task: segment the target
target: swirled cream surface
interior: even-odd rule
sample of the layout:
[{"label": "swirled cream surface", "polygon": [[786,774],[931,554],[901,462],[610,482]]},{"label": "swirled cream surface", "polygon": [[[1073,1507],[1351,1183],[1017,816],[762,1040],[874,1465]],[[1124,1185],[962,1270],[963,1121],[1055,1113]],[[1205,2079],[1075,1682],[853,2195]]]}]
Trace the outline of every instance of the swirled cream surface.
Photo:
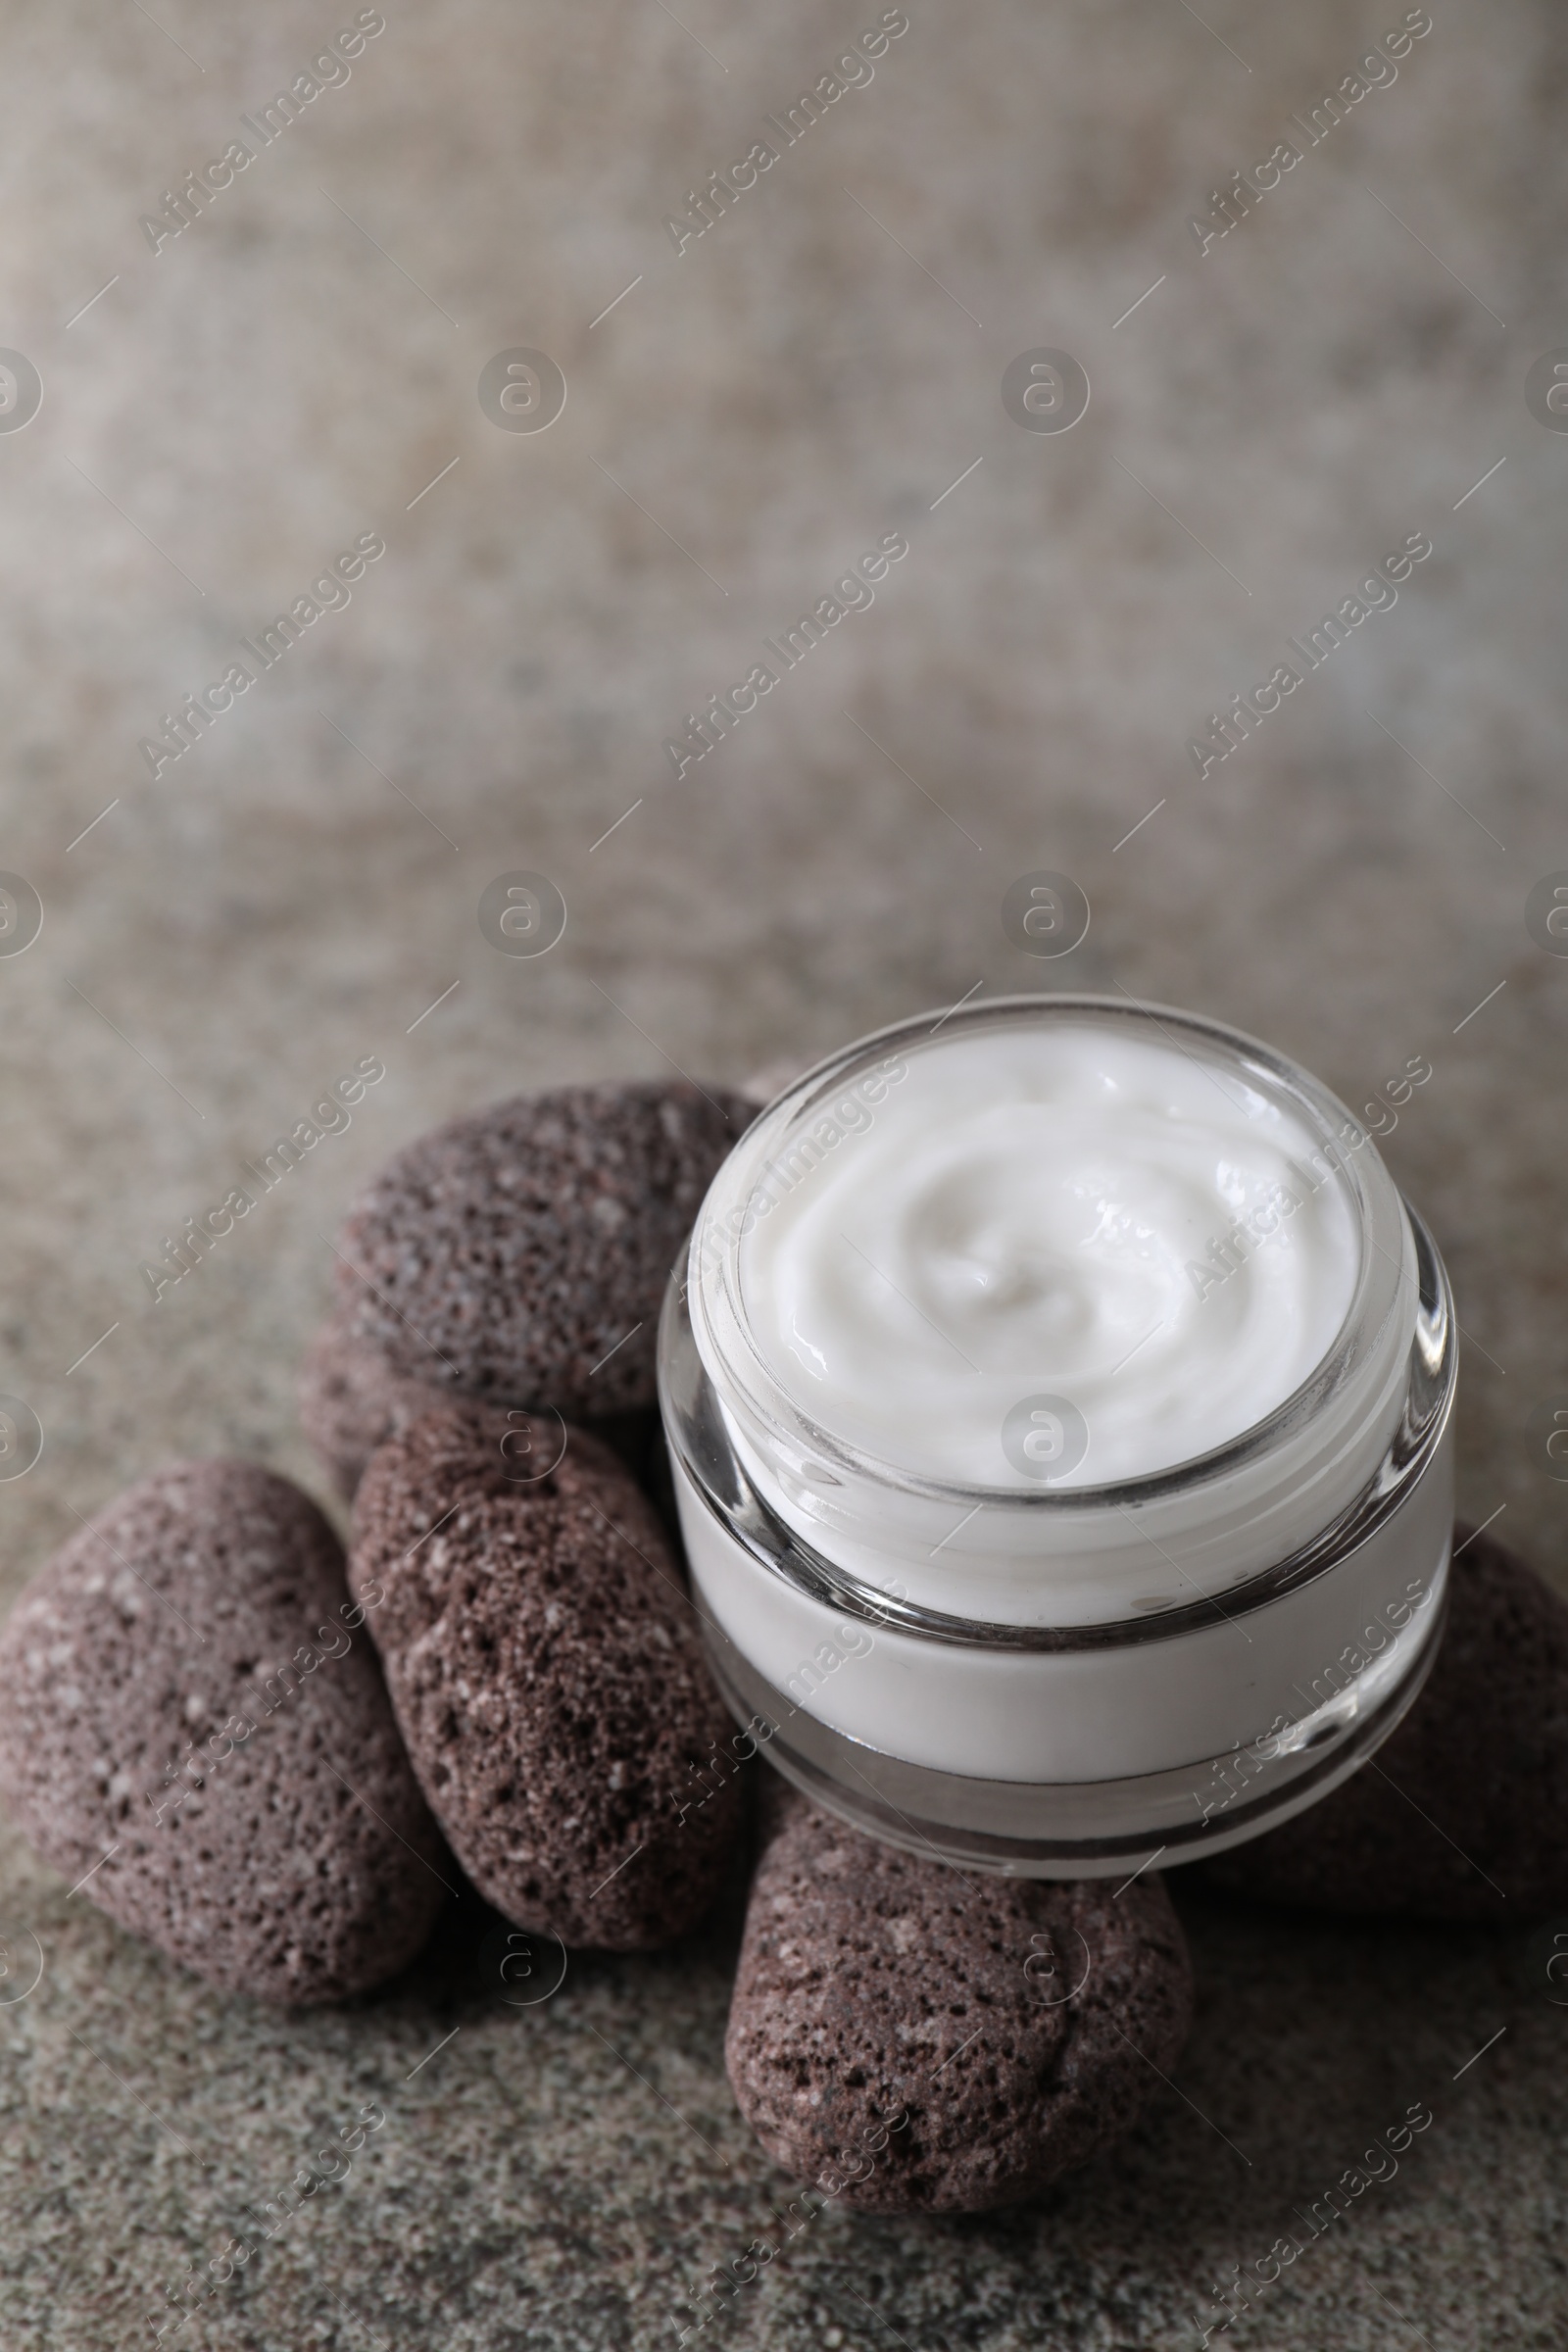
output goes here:
[{"label": "swirled cream surface", "polygon": [[1022,1490],[1041,1478],[1063,1488],[1109,1484],[1170,1468],[1220,1447],[1263,1420],[1307,1379],[1336,1342],[1356,1289],[1360,1246],[1351,1202],[1303,1122],[1226,1062],[1103,1022],[1059,1018],[1036,1027],[936,1036],[820,1113],[759,1172],[738,1264],[751,1339],[797,1406],[840,1439],[899,1470],[960,1484]]}]

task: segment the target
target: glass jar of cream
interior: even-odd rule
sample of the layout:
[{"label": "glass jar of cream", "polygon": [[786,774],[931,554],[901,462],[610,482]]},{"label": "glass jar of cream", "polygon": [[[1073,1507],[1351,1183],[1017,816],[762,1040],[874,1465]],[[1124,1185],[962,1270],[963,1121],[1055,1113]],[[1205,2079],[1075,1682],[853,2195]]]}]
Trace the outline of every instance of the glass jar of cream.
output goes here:
[{"label": "glass jar of cream", "polygon": [[695,1595],[725,1698],[774,1763],[817,1801],[882,1838],[972,1867],[1034,1876],[1126,1875],[1152,1857],[1191,1859],[1252,1837],[1326,1794],[1387,1737],[1422,1686],[1443,1630],[1453,1509],[1449,1423],[1457,1342],[1445,1268],[1363,1128],[1333,1095],[1282,1054],[1215,1023],[1160,1007],[1063,995],[1004,1001],[889,1028],[817,1065],[761,1113],[715,1177],[667,1298],[661,1336],[661,1395]]}]

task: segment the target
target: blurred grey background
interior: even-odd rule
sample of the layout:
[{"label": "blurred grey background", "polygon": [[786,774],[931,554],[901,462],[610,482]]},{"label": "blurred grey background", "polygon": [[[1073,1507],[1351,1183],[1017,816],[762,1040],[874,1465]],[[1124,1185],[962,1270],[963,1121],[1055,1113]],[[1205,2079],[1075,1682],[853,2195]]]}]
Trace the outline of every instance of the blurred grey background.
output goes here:
[{"label": "blurred grey background", "polygon": [[[1296,125],[1407,12],[1323,0],[978,0],[958,13],[908,0],[906,31],[791,145],[768,128],[884,12],[816,0],[763,13],[716,0],[404,4],[269,146],[241,129],[358,12],[211,0],[13,3],[0,20],[0,342],[37,369],[43,406],[0,443],[5,569],[0,861],[42,899],[42,934],[0,967],[5,1074],[0,1382],[45,1428],[38,1467],[0,1489],[0,1568],[12,1592],[94,1506],[169,1454],[242,1450],[321,1489],[293,1422],[292,1369],[327,1296],[334,1220],[373,1164],[440,1117],[537,1082],[672,1069],[726,1081],[975,990],[1117,989],[1224,1017],[1295,1053],[1360,1107],[1414,1055],[1433,1067],[1383,1147],[1448,1256],[1464,1329],[1461,1500],[1568,1588],[1542,1416],[1568,1387],[1562,1260],[1568,965],[1526,931],[1528,893],[1567,862],[1559,688],[1566,440],[1526,406],[1526,371],[1564,335],[1565,21],[1545,0],[1434,0],[1431,28],[1314,143]],[[231,2346],[662,2343],[680,2301],[782,2194],[731,2107],[719,2056],[734,1923],[671,1961],[588,1963],[547,2012],[493,2018],[450,1936],[417,1984],[358,2014],[288,2021],[221,2002],[83,1910],[6,1832],[3,1926],[36,1932],[51,1962],[36,1995],[0,2008],[13,2177],[0,2267],[10,2343],[85,2351],[148,2338],[161,2285],[207,2259],[356,2082],[405,2102],[373,2172],[304,2217],[181,2339]],[[1129,2148],[1015,2218],[914,2228],[835,2216],[725,2324],[737,2345],[1179,2345],[1209,2289],[1414,2096],[1441,2109],[1417,2162],[1239,2336],[1284,2348],[1400,2343],[1546,2345],[1561,2316],[1559,2119],[1541,2088],[1562,2017],[1535,2012],[1451,2091],[1450,2072],[1510,2011],[1508,1955],[1489,1938],[1275,1927],[1190,1899],[1205,2007],[1181,2082]],[[240,1228],[155,1305],[137,1272],[359,1057],[388,1074]],[[675,778],[662,743],[887,532],[909,554],[704,761]],[[1200,777],[1187,742],[1411,533],[1435,552],[1231,757]],[[387,551],[191,749],[153,777],[137,747],[364,532]],[[1020,954],[1000,921],[1007,885],[1038,867],[1072,875],[1094,909],[1084,945],[1055,962]],[[548,874],[569,907],[564,938],[537,960],[495,953],[475,920],[484,886],[515,868]],[[1040,347],[1071,353],[1093,393],[1070,432],[1021,430],[1000,396],[1007,363]],[[548,353],[569,392],[548,431],[503,431],[479,404],[480,370],[517,347]],[[255,159],[156,252],[142,220],[238,135]],[[778,162],[681,251],[664,222],[762,138]],[[1203,251],[1189,221],[1287,139],[1302,158]],[[469,2032],[405,2090],[400,2079],[454,2021]]]}]

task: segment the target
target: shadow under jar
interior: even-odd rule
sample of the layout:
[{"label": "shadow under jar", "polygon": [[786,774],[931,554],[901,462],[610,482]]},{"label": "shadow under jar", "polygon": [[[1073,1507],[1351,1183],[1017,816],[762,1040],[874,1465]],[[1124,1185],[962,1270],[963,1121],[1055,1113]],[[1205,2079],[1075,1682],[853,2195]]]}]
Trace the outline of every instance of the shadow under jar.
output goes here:
[{"label": "shadow under jar", "polygon": [[1086,997],[1009,1000],[884,1029],[806,1073],[758,1118],[714,1179],[664,1304],[660,1348],[662,1403],[696,1597],[725,1699],[774,1764],[812,1799],[882,1838],[971,1867],[1037,1877],[1125,1876],[1155,1856],[1189,1860],[1251,1838],[1325,1795],[1375,1751],[1419,1692],[1443,1633],[1451,1531],[1455,1326],[1442,1259],[1358,1121],[1308,1073],[1256,1040],[1180,1011]]}]

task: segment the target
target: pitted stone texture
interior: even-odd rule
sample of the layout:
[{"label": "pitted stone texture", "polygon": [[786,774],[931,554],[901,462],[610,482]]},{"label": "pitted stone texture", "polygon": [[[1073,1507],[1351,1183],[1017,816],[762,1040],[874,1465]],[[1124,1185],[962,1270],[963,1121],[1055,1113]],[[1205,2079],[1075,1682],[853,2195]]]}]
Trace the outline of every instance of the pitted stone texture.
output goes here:
[{"label": "pitted stone texture", "polygon": [[656,1401],[655,1342],[664,1287],[717,1168],[757,1108],[739,1096],[681,1083],[617,1083],[563,1087],[513,1099],[436,1129],[397,1155],[359,1197],[345,1224],[337,1280],[350,1331],[378,1348],[396,1373],[591,1419],[649,1406]]},{"label": "pitted stone texture", "polygon": [[1358,1914],[1458,1921],[1495,1920],[1519,1927],[1568,1906],[1568,1608],[1519,1556],[1486,1534],[1470,1536],[1460,1527],[1451,1571],[1449,1618],[1432,1674],[1409,1713],[1373,1759],[1321,1802],[1278,1828],[1200,1866],[1214,1885],[1273,1901]]},{"label": "pitted stone texture", "polygon": [[396,1974],[420,1950],[445,1900],[440,1840],[403,1751],[372,1646],[346,1592],[341,1546],[314,1504],[288,1482],[244,1461],[176,1462],[133,1487],[68,1542],[32,1582],[0,1637],[0,1793],[38,1852],[109,1915],[224,1989],[301,2004],[360,1993]]},{"label": "pitted stone texture", "polygon": [[764,1853],[752,1892],[725,2048],[736,2098],[770,2157],[847,2203],[870,2212],[978,2212],[1029,2197],[1128,2131],[1179,2054],[1192,2017],[1192,1978],[1185,1940],[1160,1881],[1146,1875],[1115,1896],[1111,1882],[1038,1882],[972,1876],[884,1845],[797,1801]]},{"label": "pitted stone texture", "polygon": [[[320,1326],[306,1353],[295,1388],[301,1425],[316,1456],[344,1499],[352,1501],[367,1463],[379,1446],[434,1407],[457,1400],[453,1391],[393,1370],[378,1347],[356,1337],[340,1307]],[[673,1500],[660,1414],[654,1408],[605,1417],[594,1426],[673,1526]]]},{"label": "pitted stone texture", "polygon": [[[669,1941],[695,1926],[714,1898],[739,1832],[738,1783],[703,1769],[732,1727],[707,1668],[695,1612],[654,1511],[606,1446],[570,1427],[557,1467],[528,1481],[515,1477],[519,1416],[473,1404],[438,1407],[377,1450],[359,1489],[349,1576],[357,1593],[377,1580],[388,1595],[373,1620],[398,1719],[429,1802],[472,1882],[510,1921],[577,1943],[633,1951]],[[544,1445],[556,1425],[532,1424]]]},{"label": "pitted stone texture", "polygon": [[450,1390],[428,1380],[393,1369],[380,1348],[358,1337],[346,1312],[339,1306],[318,1329],[301,1365],[296,1388],[300,1421],[312,1449],[345,1499],[352,1500],[367,1462],[376,1447],[435,1405],[450,1401]]}]

